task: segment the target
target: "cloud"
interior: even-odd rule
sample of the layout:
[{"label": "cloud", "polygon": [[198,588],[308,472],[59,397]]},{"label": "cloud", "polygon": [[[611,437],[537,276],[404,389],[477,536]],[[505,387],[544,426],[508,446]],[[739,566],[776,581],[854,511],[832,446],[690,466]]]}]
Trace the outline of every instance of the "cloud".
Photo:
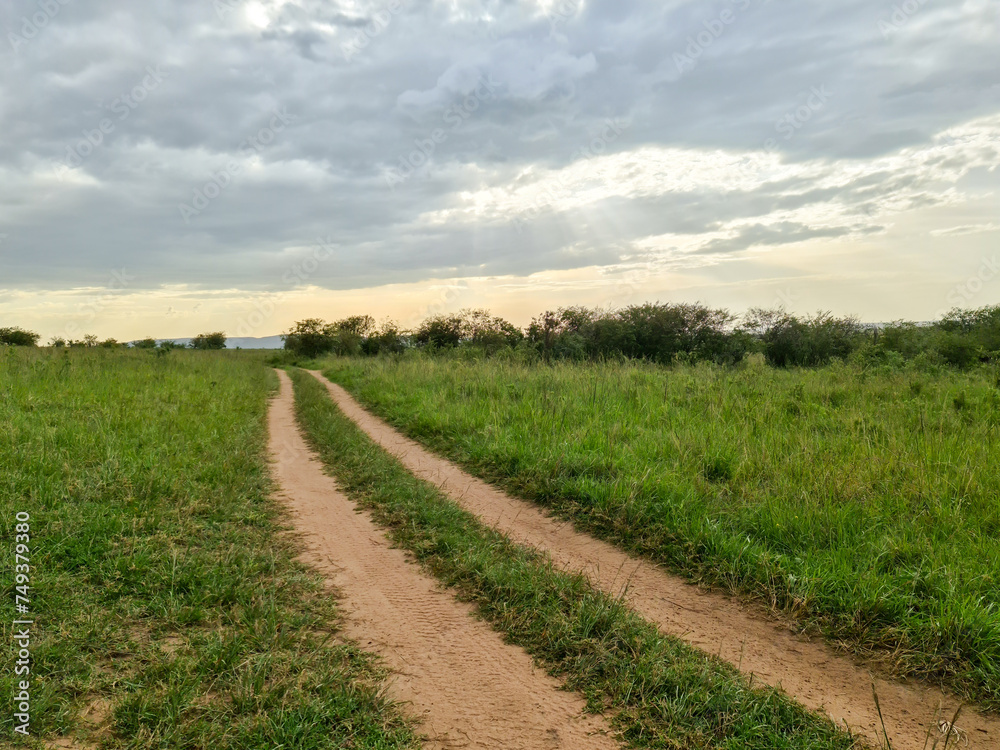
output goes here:
[{"label": "cloud", "polygon": [[[35,0],[13,0],[1,9],[0,69],[0,290],[63,290],[107,285],[113,269],[130,268],[136,289],[179,285],[198,290],[277,290],[297,251],[333,237],[338,250],[308,280],[319,289],[350,289],[447,277],[537,274],[642,262],[723,274],[728,263],[750,276],[764,251],[881,236],[919,211],[950,210],[925,236],[971,240],[994,229],[989,212],[1000,160],[1000,53],[996,4],[982,0],[926,5],[896,24],[889,9],[858,0],[835,4],[729,0],[653,3],[594,0],[554,3],[272,0],[224,0],[225,13],[208,0],[139,6],[124,0],[64,4],[42,27],[32,28]],[[390,189],[385,175],[440,127],[448,134],[402,184]],[[817,87],[831,94],[786,136],[785,117],[804,107]],[[484,85],[495,87],[450,129],[445,118]],[[288,112],[291,121],[259,148],[247,144],[268,128],[277,109]],[[218,193],[187,222],[179,209],[198,194]],[[695,66],[679,70],[675,58],[693,42],[702,46]],[[156,87],[141,91],[151,67],[167,73]]]},{"label": "cloud", "polygon": [[930,235],[937,236],[961,236],[971,234],[976,234],[986,232],[991,232],[1000,230],[1000,224],[990,223],[967,225],[950,227],[942,229],[932,230]]}]

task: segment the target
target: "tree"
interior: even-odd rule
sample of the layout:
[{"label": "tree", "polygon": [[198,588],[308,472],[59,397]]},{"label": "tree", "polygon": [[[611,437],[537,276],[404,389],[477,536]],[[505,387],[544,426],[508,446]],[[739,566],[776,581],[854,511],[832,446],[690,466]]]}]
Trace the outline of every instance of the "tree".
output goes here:
[{"label": "tree", "polygon": [[624,351],[629,356],[669,364],[681,355],[697,360],[708,360],[720,363],[731,363],[743,357],[730,332],[734,317],[725,309],[712,309],[700,304],[675,304],[649,303],[626,308],[617,314],[627,329],[625,340],[633,342],[634,349]]},{"label": "tree", "polygon": [[56,348],[64,348],[67,344],[66,340],[61,337],[54,337],[49,341],[49,346]]},{"label": "tree", "polygon": [[[986,361],[1000,356],[1000,304],[971,310],[953,310],[943,317],[936,326],[943,332],[961,337],[967,342],[967,346],[977,351],[972,360]],[[945,335],[942,340],[953,342],[946,345],[950,349],[954,347],[954,338]],[[947,360],[951,359],[950,355],[944,354]]]},{"label": "tree", "polygon": [[375,320],[369,315],[356,315],[333,323],[325,327],[332,341],[332,351],[336,354],[342,356],[356,355],[361,353],[363,345],[375,328]]},{"label": "tree", "polygon": [[397,354],[403,352],[406,347],[405,336],[394,321],[386,320],[381,325],[377,331],[373,332],[366,338],[362,347],[362,352],[367,355],[390,354]]},{"label": "tree", "polygon": [[133,341],[131,343],[132,348],[149,350],[157,348],[157,341],[153,338],[145,338],[145,339]]},{"label": "tree", "polygon": [[440,314],[424,320],[414,335],[414,342],[421,346],[429,346],[436,349],[454,348],[461,343],[467,330],[461,316],[454,314]]},{"label": "tree", "polygon": [[491,315],[488,310],[480,309],[462,310],[459,314],[463,322],[463,334],[470,344],[481,348],[488,353],[494,353],[502,348],[516,346],[523,338],[522,330],[500,317]]},{"label": "tree", "polygon": [[331,326],[327,325],[322,319],[311,318],[298,322],[286,333],[282,335],[285,349],[297,355],[308,358],[314,358],[332,351],[335,343]]},{"label": "tree", "polygon": [[0,328],[0,344],[6,345],[32,347],[36,346],[39,339],[40,335],[32,331],[28,331],[17,327],[9,327],[7,328]]},{"label": "tree", "polygon": [[227,338],[225,332],[212,332],[210,333],[203,333],[195,337],[190,343],[190,348],[200,350],[221,350],[226,348],[226,342]]},{"label": "tree", "polygon": [[551,357],[579,360],[588,356],[588,346],[592,341],[594,324],[600,316],[599,311],[580,306],[560,308],[555,311],[547,311],[533,319],[527,330],[527,338],[547,359]]},{"label": "tree", "polygon": [[869,334],[856,317],[847,316],[838,318],[827,312],[819,312],[814,316],[803,320],[783,310],[764,310],[757,308],[749,310],[744,319],[744,329],[762,342],[764,355],[770,364],[777,367],[814,366],[826,364],[835,358],[845,359],[867,341]]}]

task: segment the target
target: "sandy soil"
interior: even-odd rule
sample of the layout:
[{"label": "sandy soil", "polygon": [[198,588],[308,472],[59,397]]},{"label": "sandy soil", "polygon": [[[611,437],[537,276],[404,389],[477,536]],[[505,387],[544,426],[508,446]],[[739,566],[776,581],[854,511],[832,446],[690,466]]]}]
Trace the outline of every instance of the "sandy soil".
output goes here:
[{"label": "sandy soil", "polygon": [[[338,406],[374,440],[401,461],[415,475],[434,484],[471,513],[515,541],[547,552],[559,567],[587,574],[595,586],[614,596],[623,595],[633,609],[660,627],[661,631],[680,638],[706,652],[715,654],[763,682],[776,686],[811,710],[824,711],[837,723],[877,744],[881,739],[881,726],[872,695],[873,682],[878,693],[887,731],[894,750],[923,750],[930,730],[932,740],[943,737],[937,725],[940,717],[950,720],[959,703],[952,695],[912,682],[898,682],[880,678],[823,642],[797,635],[756,607],[748,606],[722,594],[704,592],[648,562],[630,556],[608,544],[575,530],[571,525],[546,515],[539,507],[507,495],[427,451],[363,409],[343,388],[312,372],[327,387]],[[949,745],[995,750],[1000,747],[1000,719],[964,708],[957,724],[962,742]]]},{"label": "sandy soil", "polygon": [[583,699],[560,689],[560,683],[532,665],[532,659],[521,649],[504,643],[500,636],[473,614],[472,607],[458,602],[407,560],[403,551],[391,548],[382,531],[341,492],[303,440],[294,417],[292,387],[288,376],[280,370],[281,390],[270,406],[269,421],[273,475],[307,545],[304,561],[323,572],[341,595],[346,635],[366,649],[381,654],[396,676],[390,686],[391,698],[408,703],[410,712],[423,721],[421,731],[429,737],[428,748],[590,748],[604,750],[618,747],[604,718],[585,714]]}]

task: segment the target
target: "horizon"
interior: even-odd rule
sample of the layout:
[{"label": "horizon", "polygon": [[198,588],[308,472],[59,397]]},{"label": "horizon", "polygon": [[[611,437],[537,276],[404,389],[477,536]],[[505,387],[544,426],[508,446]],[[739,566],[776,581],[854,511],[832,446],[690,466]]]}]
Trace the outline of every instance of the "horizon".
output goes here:
[{"label": "horizon", "polygon": [[20,326],[51,338],[182,339],[218,329],[235,338],[275,336],[305,317],[335,320],[361,311],[409,328],[434,313],[482,307],[522,327],[544,310],[570,306],[622,307],[647,301],[694,302],[735,311],[780,307],[802,316],[825,310],[870,321],[933,321],[951,309],[1000,304],[1000,56],[998,7],[979,0],[946,7],[923,1],[878,7],[859,1],[786,5],[754,0],[649,4],[608,0],[427,3],[293,0],[180,0],[160,9],[111,0],[96,8],[76,3],[15,0],[0,11],[6,43],[0,42],[0,117],[6,137],[0,152],[0,326]]},{"label": "horizon", "polygon": [[[247,336],[220,331],[205,331],[178,336],[147,336],[123,339],[113,336],[105,337],[97,336],[98,340],[114,339],[118,344],[131,345],[140,341],[152,339],[158,343],[169,342],[185,345],[199,335],[221,332],[226,336],[226,348],[234,348],[231,342],[259,342],[283,338],[289,334],[289,330],[276,333]],[[834,314],[829,311],[816,311],[804,314],[794,312],[781,307],[767,309],[783,311],[801,320],[806,320],[814,315],[831,314],[836,318],[854,318],[863,328],[881,328],[896,324],[910,324],[918,326],[932,326],[941,319],[917,320],[899,318],[892,320],[871,321],[849,314],[843,316]],[[732,326],[733,330],[739,328],[750,310],[746,310],[734,315]],[[483,308],[464,308],[460,310],[451,310],[427,315],[423,320],[433,317],[457,314],[465,310],[474,310]],[[415,334],[419,324],[410,327],[398,329],[402,335],[409,336]],[[57,336],[46,339],[44,336],[39,339],[39,346],[49,346],[49,341],[61,338]],[[383,323],[399,323],[389,318],[377,319],[371,316],[377,326]],[[519,330],[526,331],[536,316],[532,316],[532,320],[522,325],[513,323]],[[625,308],[590,308],[595,311],[610,312]],[[980,308],[953,308],[950,312],[979,309],[995,306],[987,305]],[[338,319],[320,319],[325,324],[337,323]],[[636,305],[661,304],[657,302],[636,303]],[[552,311],[538,311],[539,316],[544,312],[556,312]],[[268,347],[249,347],[253,348],[270,348]],[[74,340],[82,341],[82,337]],[[89,335],[84,331],[83,336]]]}]

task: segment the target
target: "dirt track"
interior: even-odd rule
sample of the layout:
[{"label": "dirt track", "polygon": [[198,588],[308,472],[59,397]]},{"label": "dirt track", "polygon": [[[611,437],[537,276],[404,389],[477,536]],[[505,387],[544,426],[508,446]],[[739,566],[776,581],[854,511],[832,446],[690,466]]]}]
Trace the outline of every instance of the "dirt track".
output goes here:
[{"label": "dirt track", "polygon": [[[615,596],[623,593],[630,606],[670,635],[677,636],[704,651],[717,655],[760,680],[779,687],[810,710],[825,711],[835,722],[877,744],[882,734],[872,695],[872,682],[877,689],[888,735],[894,750],[923,750],[929,727],[932,739],[938,737],[936,723],[939,713],[950,719],[959,703],[954,697],[920,685],[873,678],[869,672],[823,642],[796,635],[766,615],[721,594],[706,594],[650,563],[634,558],[606,543],[576,531],[571,525],[550,517],[533,504],[510,497],[421,447],[363,409],[343,388],[312,372],[327,387],[338,406],[381,446],[399,459],[415,475],[432,483],[481,520],[518,542],[547,552],[559,567],[586,573],[597,587]],[[972,749],[994,750],[1000,746],[1000,719],[965,708],[957,724]]]},{"label": "dirt track", "polygon": [[301,436],[295,420],[291,381],[280,370],[281,390],[270,406],[269,421],[273,474],[293,515],[297,530],[307,536],[306,562],[323,572],[342,595],[346,634],[367,649],[381,654],[396,676],[390,687],[390,696],[410,704],[407,708],[421,720],[431,748],[589,748],[603,750],[617,747],[603,718],[585,714],[583,699],[561,690],[558,682],[533,666],[531,658],[519,648],[505,644],[497,633],[475,617],[470,606],[458,602],[407,561],[403,552],[392,547],[377,526],[337,489]]}]

